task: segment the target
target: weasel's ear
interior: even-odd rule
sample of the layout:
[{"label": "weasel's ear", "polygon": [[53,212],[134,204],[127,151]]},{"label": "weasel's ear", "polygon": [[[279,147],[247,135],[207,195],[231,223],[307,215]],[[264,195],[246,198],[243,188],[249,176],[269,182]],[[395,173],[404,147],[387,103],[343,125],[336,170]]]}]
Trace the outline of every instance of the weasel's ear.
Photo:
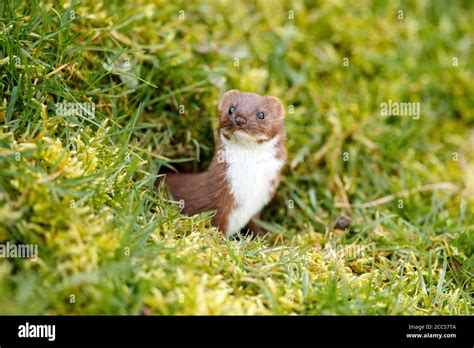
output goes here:
[{"label": "weasel's ear", "polygon": [[223,107],[229,99],[236,98],[240,91],[235,89],[233,89],[228,91],[222,96],[218,106],[218,109],[221,113]]},{"label": "weasel's ear", "polygon": [[280,115],[283,119],[285,116],[285,109],[282,103],[279,98],[272,96],[267,96],[269,97],[265,97],[270,101],[271,106],[276,110],[277,110],[278,115]]}]

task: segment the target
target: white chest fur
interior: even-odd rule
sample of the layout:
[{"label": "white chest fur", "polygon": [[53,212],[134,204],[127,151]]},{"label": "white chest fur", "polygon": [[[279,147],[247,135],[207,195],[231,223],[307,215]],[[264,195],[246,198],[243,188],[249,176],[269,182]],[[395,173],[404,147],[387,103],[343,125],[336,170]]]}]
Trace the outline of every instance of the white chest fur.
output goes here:
[{"label": "white chest fur", "polygon": [[259,144],[248,139],[244,136],[242,141],[228,140],[221,136],[227,167],[226,176],[230,187],[230,191],[235,201],[235,206],[230,212],[226,234],[228,236],[236,233],[248,223],[252,217],[260,211],[270,201],[272,190],[272,182],[278,175],[283,165],[283,161],[276,158],[278,138]]}]

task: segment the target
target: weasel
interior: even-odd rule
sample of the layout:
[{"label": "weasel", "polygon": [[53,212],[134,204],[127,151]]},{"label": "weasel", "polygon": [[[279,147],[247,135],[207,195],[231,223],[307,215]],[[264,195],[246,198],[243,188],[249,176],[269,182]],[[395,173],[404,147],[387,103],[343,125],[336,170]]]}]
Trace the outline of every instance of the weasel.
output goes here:
[{"label": "weasel", "polygon": [[260,211],[272,199],[280,180],[280,173],[286,161],[284,117],[285,113],[283,105],[278,98],[271,96],[261,96],[257,94],[230,90],[223,95],[218,105],[220,127],[216,141],[216,150],[209,168],[206,172],[195,174],[167,174],[164,180],[173,197],[183,203],[183,212],[189,216],[206,211],[217,211],[211,222],[228,237],[245,227],[256,234],[266,234],[265,230],[251,220],[259,217]]}]

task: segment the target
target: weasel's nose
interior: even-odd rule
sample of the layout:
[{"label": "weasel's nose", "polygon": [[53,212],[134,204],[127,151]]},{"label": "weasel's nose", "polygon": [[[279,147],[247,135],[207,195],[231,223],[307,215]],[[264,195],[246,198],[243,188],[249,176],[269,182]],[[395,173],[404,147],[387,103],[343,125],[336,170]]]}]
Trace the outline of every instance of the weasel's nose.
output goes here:
[{"label": "weasel's nose", "polygon": [[245,118],[241,116],[236,116],[234,120],[236,125],[241,126],[241,125],[245,125],[247,122],[246,118]]}]

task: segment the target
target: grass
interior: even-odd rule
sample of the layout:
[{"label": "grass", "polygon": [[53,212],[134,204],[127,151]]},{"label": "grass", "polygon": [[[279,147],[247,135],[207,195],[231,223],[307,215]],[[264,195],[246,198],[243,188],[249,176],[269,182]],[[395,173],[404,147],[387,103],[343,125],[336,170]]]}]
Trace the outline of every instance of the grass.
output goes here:
[{"label": "grass", "polygon": [[[5,0],[0,8],[0,243],[38,244],[39,260],[0,258],[0,314],[418,314],[425,315],[472,314],[474,225],[474,89],[472,44],[474,7],[471,1],[393,2],[365,1],[357,8],[343,2],[276,1],[110,2],[31,1]],[[221,94],[232,87],[280,97],[288,108],[286,122],[289,161],[275,199],[264,211],[265,226],[273,233],[270,237],[225,239],[210,224],[211,213],[184,217],[162,187],[154,193],[153,182],[163,166],[191,172],[206,169],[214,150],[213,136],[217,130],[216,105]],[[380,104],[389,101],[421,103],[421,118],[380,116]],[[95,114],[59,115],[56,102],[93,103]],[[343,231],[333,227],[341,213],[351,217],[351,226]]]}]

